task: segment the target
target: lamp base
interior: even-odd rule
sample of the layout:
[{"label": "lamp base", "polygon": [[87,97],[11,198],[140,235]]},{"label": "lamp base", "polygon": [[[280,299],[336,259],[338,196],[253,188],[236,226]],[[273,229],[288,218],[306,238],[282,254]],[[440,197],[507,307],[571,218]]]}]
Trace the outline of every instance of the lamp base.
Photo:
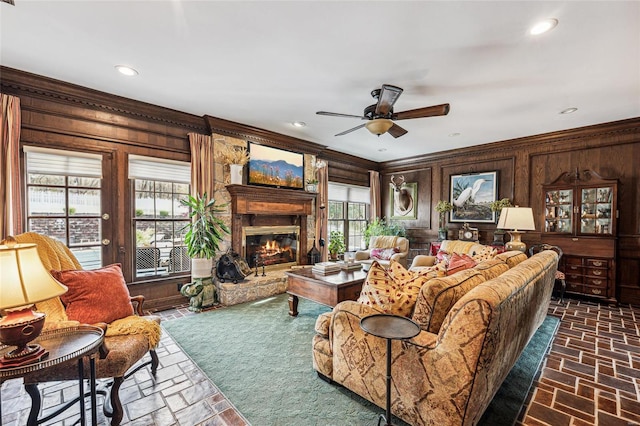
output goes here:
[{"label": "lamp base", "polygon": [[0,368],[16,367],[39,361],[47,357],[49,352],[37,344],[28,344],[39,336],[43,328],[45,317],[44,313],[33,312],[30,306],[12,310],[7,310],[7,315],[0,320],[0,342],[8,346],[16,346],[16,348],[6,353],[0,360]]},{"label": "lamp base", "polygon": [[49,355],[49,351],[38,344],[31,344],[21,348],[17,348],[4,355],[0,360],[0,368],[8,368],[17,367],[41,361],[45,359]]},{"label": "lamp base", "polygon": [[505,250],[510,251],[514,250],[516,251],[520,251],[526,254],[526,244],[521,241],[521,236],[522,232],[516,231],[507,231],[511,236],[511,240],[505,244]]}]

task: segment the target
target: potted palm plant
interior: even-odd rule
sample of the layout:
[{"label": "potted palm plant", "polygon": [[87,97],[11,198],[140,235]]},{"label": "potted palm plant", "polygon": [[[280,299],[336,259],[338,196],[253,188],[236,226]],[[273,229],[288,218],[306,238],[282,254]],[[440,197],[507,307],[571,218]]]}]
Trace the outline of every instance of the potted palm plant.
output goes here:
[{"label": "potted palm plant", "polygon": [[215,256],[223,239],[225,234],[229,234],[230,230],[227,226],[217,215],[224,212],[225,205],[215,205],[215,199],[208,199],[206,192],[201,196],[197,195],[195,196],[189,195],[187,199],[180,200],[181,204],[189,208],[192,221],[182,229],[187,229],[185,236],[185,243],[187,247],[187,252],[192,260],[192,278],[200,278],[212,276],[212,260]]}]

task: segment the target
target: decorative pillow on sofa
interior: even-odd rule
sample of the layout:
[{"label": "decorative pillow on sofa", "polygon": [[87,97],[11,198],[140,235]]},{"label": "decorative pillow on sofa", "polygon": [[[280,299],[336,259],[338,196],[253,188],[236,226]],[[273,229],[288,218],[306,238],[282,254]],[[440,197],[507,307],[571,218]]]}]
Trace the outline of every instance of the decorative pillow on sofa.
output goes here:
[{"label": "decorative pillow on sofa", "polygon": [[493,259],[497,252],[497,249],[494,248],[490,246],[484,246],[480,251],[475,253],[472,257],[476,262],[481,262],[486,260]]},{"label": "decorative pillow on sofa", "polygon": [[[371,266],[364,283],[359,297],[357,301],[363,304],[375,307],[386,313],[405,316],[410,316],[413,310],[417,296],[422,285],[427,279],[422,275],[408,271],[398,262],[392,261],[389,267],[389,271],[382,266],[375,260]],[[392,274],[390,270],[394,271]]]},{"label": "decorative pillow on sofa", "polygon": [[79,270],[51,271],[54,278],[68,287],[68,292],[59,297],[65,305],[68,318],[82,323],[93,324],[101,322],[108,323],[134,314],[133,307],[130,301],[130,295],[119,264],[112,264],[96,270]]},{"label": "decorative pillow on sofa", "polygon": [[447,268],[446,275],[448,276],[460,271],[474,267],[476,263],[472,258],[465,254],[453,253],[450,258]]},{"label": "decorative pillow on sofa", "polygon": [[375,259],[386,260],[390,260],[391,258],[394,254],[399,252],[399,248],[397,247],[393,247],[395,248],[372,248],[370,252],[370,257]]},{"label": "decorative pillow on sofa", "polygon": [[451,254],[443,250],[439,250],[436,255],[436,257],[438,261],[439,262],[443,261],[448,262]]}]

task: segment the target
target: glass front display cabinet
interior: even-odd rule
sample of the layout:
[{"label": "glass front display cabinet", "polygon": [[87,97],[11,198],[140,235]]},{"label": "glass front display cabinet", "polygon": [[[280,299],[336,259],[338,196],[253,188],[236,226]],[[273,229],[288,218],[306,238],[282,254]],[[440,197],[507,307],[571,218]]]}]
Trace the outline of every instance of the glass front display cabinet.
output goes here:
[{"label": "glass front display cabinet", "polygon": [[582,172],[564,173],[550,184],[543,185],[544,207],[542,242],[558,246],[564,251],[558,269],[566,273],[567,292],[615,301],[616,297],[615,281],[616,223],[618,212],[616,203],[618,183],[617,179],[605,179],[593,171],[586,170]]}]

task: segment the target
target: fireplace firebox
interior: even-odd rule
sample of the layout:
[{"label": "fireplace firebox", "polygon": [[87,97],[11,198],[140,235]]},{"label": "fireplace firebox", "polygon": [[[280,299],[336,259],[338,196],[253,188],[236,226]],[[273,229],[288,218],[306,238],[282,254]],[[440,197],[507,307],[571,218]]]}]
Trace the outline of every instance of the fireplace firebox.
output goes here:
[{"label": "fireplace firebox", "polygon": [[300,247],[300,226],[247,226],[242,228],[242,235],[243,247],[242,254],[251,268],[258,266],[262,267],[281,266],[293,265],[297,264]]}]

